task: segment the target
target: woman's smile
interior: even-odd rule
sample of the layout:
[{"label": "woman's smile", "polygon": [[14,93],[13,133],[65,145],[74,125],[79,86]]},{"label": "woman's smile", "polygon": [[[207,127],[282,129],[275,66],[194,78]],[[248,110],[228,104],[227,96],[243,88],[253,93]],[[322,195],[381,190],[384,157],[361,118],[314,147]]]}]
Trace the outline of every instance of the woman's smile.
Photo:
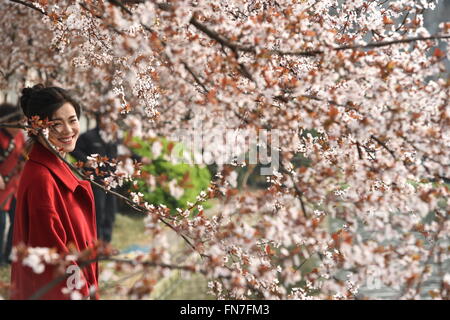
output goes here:
[{"label": "woman's smile", "polygon": [[73,136],[61,138],[57,139],[60,141],[64,144],[70,144],[75,136],[74,134]]}]

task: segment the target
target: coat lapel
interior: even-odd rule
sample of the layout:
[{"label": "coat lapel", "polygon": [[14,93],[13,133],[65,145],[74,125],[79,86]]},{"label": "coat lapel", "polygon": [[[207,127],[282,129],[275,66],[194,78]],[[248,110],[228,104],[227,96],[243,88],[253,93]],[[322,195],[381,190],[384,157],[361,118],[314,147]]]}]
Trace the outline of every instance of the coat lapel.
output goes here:
[{"label": "coat lapel", "polygon": [[48,168],[52,173],[55,176],[73,193],[80,184],[80,180],[78,180],[65,163],[61,160],[54,154],[40,143],[36,141],[29,155],[29,160],[36,162]]}]

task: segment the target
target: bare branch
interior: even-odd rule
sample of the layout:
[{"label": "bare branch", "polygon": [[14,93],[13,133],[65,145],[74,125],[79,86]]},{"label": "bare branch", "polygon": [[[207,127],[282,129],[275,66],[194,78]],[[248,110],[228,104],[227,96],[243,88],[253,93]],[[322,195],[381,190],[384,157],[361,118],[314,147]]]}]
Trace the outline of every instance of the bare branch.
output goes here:
[{"label": "bare branch", "polygon": [[125,6],[121,1],[115,0],[108,0],[108,2],[114,5],[119,7],[129,15],[132,15],[132,12],[127,8]]},{"label": "bare branch", "polygon": [[394,152],[384,143],[379,139],[373,135],[371,135],[371,138],[377,142],[379,144],[386,150],[388,151],[395,161],[396,159],[397,161],[397,158]]},{"label": "bare branch", "polygon": [[28,3],[24,1],[18,0],[10,0],[8,1],[23,5],[39,12],[44,15],[48,15],[47,12],[46,12],[32,4],[33,3]]},{"label": "bare branch", "polygon": [[[444,39],[450,39],[450,35],[435,35],[427,37],[417,37],[371,43],[364,45],[350,45],[331,48],[331,50],[336,51],[378,48],[397,44],[417,42],[418,41],[424,41]],[[207,35],[212,39],[217,41],[222,45],[234,51],[247,52],[247,53],[258,54],[255,46],[243,46],[232,42],[216,32],[210,29],[193,17],[192,16],[190,22],[193,26]],[[271,50],[264,50],[263,48],[265,54],[275,55],[296,56],[310,57],[325,54],[324,50],[293,51]]]},{"label": "bare branch", "polygon": [[186,62],[182,61],[182,63],[185,68],[188,72],[193,77],[195,82],[203,89],[205,94],[207,94],[209,91],[206,87],[201,81],[198,77],[187,64]]}]

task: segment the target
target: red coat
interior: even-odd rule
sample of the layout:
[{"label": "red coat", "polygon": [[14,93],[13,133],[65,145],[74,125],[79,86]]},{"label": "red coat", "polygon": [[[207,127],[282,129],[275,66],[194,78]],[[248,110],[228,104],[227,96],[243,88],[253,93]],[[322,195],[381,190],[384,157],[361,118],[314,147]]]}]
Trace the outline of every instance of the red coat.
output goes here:
[{"label": "red coat", "polygon": [[[69,251],[68,247],[72,245],[79,251],[86,249],[97,241],[95,206],[92,190],[89,182],[80,180],[72,173],[68,166],[41,144],[36,142],[25,165],[20,182],[18,192],[14,226],[13,247],[22,243],[29,247],[39,247],[56,248],[59,254],[63,254]],[[39,289],[62,274],[56,274],[55,267],[48,265],[43,273],[37,274],[30,267],[13,261],[11,273],[11,299],[28,299]],[[98,287],[98,263],[92,263],[82,269],[85,282],[84,286],[80,291],[83,296],[89,296],[89,288],[93,286]],[[66,287],[68,279],[55,286],[40,299],[70,299],[68,295],[62,293],[62,289]]]},{"label": "red coat", "polygon": [[5,158],[7,159],[0,160],[0,174],[4,177],[10,176],[9,180],[6,184],[5,190],[0,190],[0,210],[4,211],[8,211],[10,208],[11,201],[17,190],[20,174],[20,170],[21,164],[19,163],[20,159],[23,155],[24,147],[24,137],[22,132],[18,132],[13,138],[5,128],[0,131],[0,147],[3,151],[7,149],[12,138],[15,142],[15,146],[11,153]]}]

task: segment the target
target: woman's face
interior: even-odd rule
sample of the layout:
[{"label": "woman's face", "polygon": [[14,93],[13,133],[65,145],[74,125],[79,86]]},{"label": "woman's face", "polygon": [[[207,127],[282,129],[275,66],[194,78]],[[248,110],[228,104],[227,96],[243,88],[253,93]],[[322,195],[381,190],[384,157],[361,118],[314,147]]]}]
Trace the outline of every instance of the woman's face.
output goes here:
[{"label": "woman's face", "polygon": [[54,113],[52,118],[53,124],[50,128],[49,133],[49,140],[59,151],[68,152],[72,152],[75,148],[76,142],[79,136],[79,124],[77,116],[74,108],[70,102],[66,102]]}]

